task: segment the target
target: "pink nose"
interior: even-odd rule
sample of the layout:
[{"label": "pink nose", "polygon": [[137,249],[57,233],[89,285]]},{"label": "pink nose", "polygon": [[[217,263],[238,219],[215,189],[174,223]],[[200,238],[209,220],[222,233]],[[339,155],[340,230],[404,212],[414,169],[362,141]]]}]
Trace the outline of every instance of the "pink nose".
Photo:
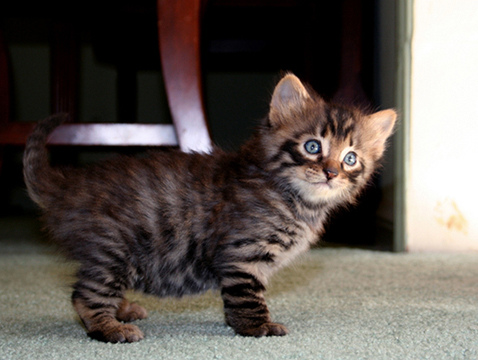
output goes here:
[{"label": "pink nose", "polygon": [[328,168],[324,169],[324,171],[325,175],[326,173],[327,180],[330,180],[334,178],[338,175],[338,170],[334,168]]}]

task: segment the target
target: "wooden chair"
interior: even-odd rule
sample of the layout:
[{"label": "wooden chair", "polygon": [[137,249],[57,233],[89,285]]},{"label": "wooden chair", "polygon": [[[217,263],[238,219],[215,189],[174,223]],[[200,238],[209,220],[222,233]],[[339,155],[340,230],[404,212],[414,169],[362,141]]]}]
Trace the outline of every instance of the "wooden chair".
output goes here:
[{"label": "wooden chair", "polygon": [[[160,56],[167,97],[173,121],[172,125],[165,124],[83,123],[71,123],[65,124],[56,129],[50,138],[49,143],[55,145],[103,146],[178,146],[184,151],[197,151],[208,152],[212,147],[203,104],[201,69],[200,64],[200,33],[202,6],[202,0],[157,0],[157,6]],[[76,39],[68,25],[60,25],[55,34],[51,47],[51,77],[52,113],[67,112],[74,121],[77,111],[77,73],[78,59]],[[9,61],[5,40],[0,32],[0,170],[2,163],[2,156],[5,145],[24,145],[28,135],[36,123],[15,122],[11,120],[10,101],[10,92]]]}]

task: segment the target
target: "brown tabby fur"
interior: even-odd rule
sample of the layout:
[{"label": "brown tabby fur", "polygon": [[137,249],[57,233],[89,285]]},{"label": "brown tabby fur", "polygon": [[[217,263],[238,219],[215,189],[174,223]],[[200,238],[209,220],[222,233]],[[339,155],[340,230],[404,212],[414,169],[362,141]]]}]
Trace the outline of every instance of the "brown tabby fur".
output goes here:
[{"label": "brown tabby fur", "polygon": [[[254,136],[237,153],[225,153],[217,149],[211,154],[187,154],[174,150],[152,152],[146,157],[124,157],[82,169],[51,168],[45,146],[48,136],[64,119],[57,115],[40,122],[28,140],[24,156],[24,175],[30,196],[43,210],[48,230],[69,256],[80,264],[72,297],[73,304],[91,337],[110,342],[131,342],[141,340],[144,335],[137,326],[124,323],[147,317],[146,311],[137,304],[130,304],[124,297],[125,290],[133,289],[160,296],[178,296],[203,292],[209,289],[220,289],[224,304],[226,322],[239,334],[247,336],[286,335],[287,328],[272,321],[264,298],[265,286],[271,275],[307,249],[320,238],[328,214],[337,207],[352,202],[367,183],[384,151],[385,143],[392,131],[397,115],[391,109],[368,115],[344,107],[328,104],[311,90],[306,89],[294,75],[288,74],[278,84],[272,97],[269,114]],[[305,143],[312,139],[320,141],[321,150],[314,155],[306,151]],[[356,154],[357,164],[347,165],[343,157],[352,151]]]}]

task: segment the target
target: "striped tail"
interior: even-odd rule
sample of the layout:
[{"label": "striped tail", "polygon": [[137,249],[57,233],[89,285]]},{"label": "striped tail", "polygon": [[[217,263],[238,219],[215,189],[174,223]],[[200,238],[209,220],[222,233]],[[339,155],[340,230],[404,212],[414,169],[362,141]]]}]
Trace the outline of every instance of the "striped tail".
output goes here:
[{"label": "striped tail", "polygon": [[57,186],[60,174],[58,171],[51,168],[49,161],[48,152],[46,148],[47,139],[54,129],[64,122],[68,118],[68,114],[57,114],[40,121],[36,126],[32,133],[27,140],[23,158],[23,169],[24,179],[30,196],[40,207],[45,208]]}]

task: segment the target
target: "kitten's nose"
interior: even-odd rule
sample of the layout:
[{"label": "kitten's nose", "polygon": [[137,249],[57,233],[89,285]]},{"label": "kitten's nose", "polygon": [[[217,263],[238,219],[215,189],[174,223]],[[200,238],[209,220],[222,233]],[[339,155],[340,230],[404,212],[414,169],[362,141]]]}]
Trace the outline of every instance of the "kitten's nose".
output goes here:
[{"label": "kitten's nose", "polygon": [[334,178],[338,175],[338,170],[332,167],[324,169],[324,173],[326,174],[327,180],[330,180]]}]

